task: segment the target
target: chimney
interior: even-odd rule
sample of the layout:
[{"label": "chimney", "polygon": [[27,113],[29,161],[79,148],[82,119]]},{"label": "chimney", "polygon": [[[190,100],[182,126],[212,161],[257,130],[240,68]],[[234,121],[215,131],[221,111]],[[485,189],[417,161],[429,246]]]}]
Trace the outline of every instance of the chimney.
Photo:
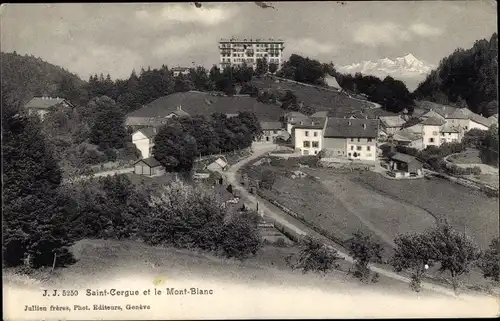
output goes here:
[{"label": "chimney", "polygon": [[157,134],[155,133],[157,133],[157,128],[155,127],[153,127],[153,133]]},{"label": "chimney", "polygon": [[178,107],[177,105],[177,110],[183,110],[180,108],[182,108],[180,104]]},{"label": "chimney", "polygon": [[303,125],[304,124],[303,121],[300,121],[300,125]]},{"label": "chimney", "polygon": [[348,121],[348,125],[350,126],[351,125],[351,121]]},{"label": "chimney", "polygon": [[363,126],[363,129],[366,129],[366,124],[361,125]]}]

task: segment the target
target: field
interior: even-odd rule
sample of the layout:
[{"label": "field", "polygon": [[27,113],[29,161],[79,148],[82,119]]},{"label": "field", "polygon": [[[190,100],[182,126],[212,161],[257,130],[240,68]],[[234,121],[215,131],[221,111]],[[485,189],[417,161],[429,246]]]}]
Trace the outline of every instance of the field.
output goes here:
[{"label": "field", "polygon": [[362,111],[366,114],[388,114],[393,115],[392,113],[388,113],[380,109],[370,109],[374,106],[369,102],[350,98],[347,95],[333,91],[297,84],[292,82],[281,81],[277,84],[273,78],[253,78],[251,83],[258,88],[267,89],[271,89],[271,91],[282,92],[286,90],[291,90],[297,97],[301,101],[305,104],[314,108],[318,111],[323,111],[327,110],[331,112],[331,117],[342,117],[347,116],[357,112]]},{"label": "field", "polygon": [[456,164],[479,164],[483,163],[479,156],[479,151],[476,149],[467,149],[467,150],[461,153],[453,155],[449,157],[448,158],[448,162],[449,161]]},{"label": "field", "polygon": [[499,219],[498,210],[499,202],[498,198],[489,198],[481,192],[438,178],[433,179],[402,181],[385,179],[379,175],[370,172],[357,176],[357,181],[364,184],[372,189],[390,197],[400,200],[400,202],[409,204],[413,207],[422,209],[439,218],[447,218],[454,227],[465,232],[474,238],[477,244],[483,248],[487,247],[491,240],[499,234]]},{"label": "field", "polygon": [[376,173],[365,172],[342,173],[324,169],[301,168],[311,176],[300,179],[291,179],[290,174],[293,169],[279,168],[268,165],[262,165],[248,168],[249,177],[259,179],[264,171],[268,170],[276,172],[278,176],[271,190],[261,190],[265,197],[274,199],[305,218],[310,224],[328,231],[345,242],[359,229],[369,234],[384,246],[386,251],[385,258],[389,257],[392,252],[394,238],[400,233],[419,232],[435,226],[438,219],[447,218],[454,227],[473,237],[479,246],[486,248],[493,237],[498,236],[498,199],[490,198],[481,193],[444,180],[416,180],[406,181],[388,180]]}]

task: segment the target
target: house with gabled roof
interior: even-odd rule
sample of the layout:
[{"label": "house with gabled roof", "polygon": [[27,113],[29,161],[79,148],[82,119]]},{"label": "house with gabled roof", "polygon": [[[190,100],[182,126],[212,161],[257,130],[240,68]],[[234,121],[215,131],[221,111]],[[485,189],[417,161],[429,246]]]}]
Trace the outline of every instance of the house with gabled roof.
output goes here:
[{"label": "house with gabled roof", "polygon": [[400,130],[403,125],[406,122],[401,115],[396,115],[398,116],[383,116],[379,117],[380,121],[380,127],[387,135],[391,135]]},{"label": "house with gabled roof", "polygon": [[324,146],[325,154],[329,157],[346,158],[354,160],[375,161],[377,154],[377,139],[379,128],[379,119],[359,119],[337,118],[328,117],[327,124],[324,134]]},{"label": "house with gabled roof", "polygon": [[152,156],[152,149],[154,145],[154,138],[157,133],[157,127],[146,127],[135,131],[132,135],[132,142],[141,153],[141,158],[146,159]]},{"label": "house with gabled roof", "polygon": [[56,97],[56,98],[41,96],[43,97],[35,97],[30,100],[24,107],[27,111],[29,115],[37,115],[43,120],[48,112],[55,109],[60,108],[74,108],[74,106],[67,100],[63,98]]},{"label": "house with gabled roof", "polygon": [[323,148],[323,137],[327,122],[328,118],[324,117],[308,117],[300,120],[292,126],[292,138],[296,151],[300,151],[301,155],[315,155],[319,153]]},{"label": "house with gabled roof", "polygon": [[134,164],[134,173],[138,175],[142,175],[151,177],[156,176],[161,176],[165,174],[165,169],[156,158],[152,157],[147,157],[149,158],[142,159],[138,161]]},{"label": "house with gabled roof", "polygon": [[444,119],[436,117],[429,117],[420,123],[422,130],[422,136],[423,142],[422,144],[424,149],[429,146],[440,146],[441,144],[440,129],[446,122]]},{"label": "house with gabled roof", "polygon": [[454,126],[461,128],[465,132],[475,128],[482,130],[486,130],[490,127],[491,123],[488,119],[484,117],[473,112],[466,108],[461,108],[446,116],[447,122]]},{"label": "house with gabled roof", "polygon": [[261,121],[260,123],[262,130],[262,135],[259,140],[261,142],[274,143],[278,137],[280,137],[284,135],[285,134],[289,135],[288,134],[284,128],[282,123],[278,121]]},{"label": "house with gabled roof", "polygon": [[417,133],[409,128],[405,128],[393,134],[392,139],[393,142],[399,145],[405,146],[413,148],[420,150],[423,149],[423,141],[421,133]]}]

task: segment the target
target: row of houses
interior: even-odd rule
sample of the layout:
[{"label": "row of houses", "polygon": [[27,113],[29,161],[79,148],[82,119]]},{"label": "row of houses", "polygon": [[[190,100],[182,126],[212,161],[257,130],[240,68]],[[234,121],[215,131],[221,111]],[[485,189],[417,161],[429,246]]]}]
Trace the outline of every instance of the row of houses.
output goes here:
[{"label": "row of houses", "polygon": [[473,129],[486,130],[494,124],[498,124],[498,114],[486,118],[473,112],[466,108],[457,108],[449,106],[443,106],[437,105],[441,108],[433,108],[411,119],[406,119],[401,116],[392,116],[380,117],[380,135],[389,139],[399,144],[404,145],[421,150],[429,146],[439,146],[444,143],[460,142],[464,136],[466,132]]}]

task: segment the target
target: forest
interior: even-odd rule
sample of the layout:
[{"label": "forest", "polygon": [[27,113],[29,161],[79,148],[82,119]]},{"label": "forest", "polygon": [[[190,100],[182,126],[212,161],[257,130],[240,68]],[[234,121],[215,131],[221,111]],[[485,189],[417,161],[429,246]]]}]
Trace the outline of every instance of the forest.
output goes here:
[{"label": "forest", "polygon": [[417,99],[428,100],[441,104],[454,104],[460,107],[466,107],[478,114],[488,117],[498,112],[498,100],[497,96],[498,84],[497,80],[498,74],[498,36],[495,32],[489,40],[485,39],[476,41],[470,49],[457,48],[451,55],[442,59],[437,69],[432,71],[422,83],[420,83],[414,94]]}]

